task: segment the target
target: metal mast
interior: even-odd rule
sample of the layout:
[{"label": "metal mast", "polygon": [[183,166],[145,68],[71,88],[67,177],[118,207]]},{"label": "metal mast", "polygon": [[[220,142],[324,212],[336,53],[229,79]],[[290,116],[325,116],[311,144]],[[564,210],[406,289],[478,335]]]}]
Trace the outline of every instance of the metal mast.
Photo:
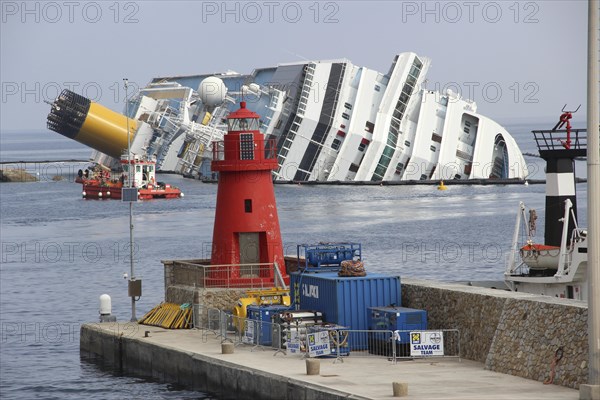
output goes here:
[{"label": "metal mast", "polygon": [[[129,123],[129,113],[128,90],[128,79],[124,78],[125,99],[126,105],[127,125],[127,129],[128,173],[128,187],[132,189],[132,176],[131,153],[131,145]],[[133,240],[133,201],[129,201],[129,225],[130,241],[129,245],[130,255],[130,283],[135,280],[134,267],[134,260],[133,253],[134,255]],[[131,322],[137,322],[136,313],[135,296],[131,295],[131,307],[132,311]]]},{"label": "metal mast", "polygon": [[587,385],[580,385],[580,399],[600,399],[600,174],[599,91],[599,23],[599,0],[588,0],[588,71],[587,80],[588,84],[587,93],[587,141],[588,145],[587,154],[588,196],[588,299],[588,329],[589,351],[588,380]]}]

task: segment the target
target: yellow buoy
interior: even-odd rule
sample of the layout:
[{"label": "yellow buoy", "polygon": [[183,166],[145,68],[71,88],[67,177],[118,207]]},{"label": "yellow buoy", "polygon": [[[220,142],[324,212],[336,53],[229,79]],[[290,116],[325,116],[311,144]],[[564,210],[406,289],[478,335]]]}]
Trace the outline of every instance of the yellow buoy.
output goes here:
[{"label": "yellow buoy", "polygon": [[439,190],[447,190],[447,186],[445,185],[443,180],[441,181],[440,182],[440,183],[437,188]]}]

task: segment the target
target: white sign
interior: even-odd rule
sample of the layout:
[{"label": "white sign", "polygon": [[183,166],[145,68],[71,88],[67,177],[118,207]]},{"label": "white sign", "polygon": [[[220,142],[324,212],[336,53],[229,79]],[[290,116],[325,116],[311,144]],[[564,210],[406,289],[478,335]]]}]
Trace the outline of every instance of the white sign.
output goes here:
[{"label": "white sign", "polygon": [[298,331],[294,330],[295,331],[288,331],[286,334],[286,347],[288,351],[292,354],[296,354],[301,352],[301,343]]},{"label": "white sign", "polygon": [[246,328],[244,334],[242,338],[242,342],[246,344],[250,344],[254,343],[254,325],[255,321],[249,320],[246,323]]},{"label": "white sign", "polygon": [[410,333],[411,356],[443,356],[444,352],[443,335],[442,331],[414,331]]},{"label": "white sign", "polygon": [[309,356],[313,357],[331,354],[330,344],[329,333],[328,331],[319,331],[321,332],[312,333],[307,335],[308,342]]}]

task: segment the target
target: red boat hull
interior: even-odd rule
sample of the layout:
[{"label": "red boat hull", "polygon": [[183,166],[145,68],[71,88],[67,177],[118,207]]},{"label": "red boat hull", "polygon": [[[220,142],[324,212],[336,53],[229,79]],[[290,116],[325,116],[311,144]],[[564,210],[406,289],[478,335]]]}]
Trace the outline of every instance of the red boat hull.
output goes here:
[{"label": "red boat hull", "polygon": [[[82,196],[87,199],[113,199],[120,200],[122,197],[122,185],[113,183],[107,184],[100,184],[100,182],[93,180],[87,180],[79,179],[80,183],[82,183],[83,189]],[[148,185],[147,187],[138,189],[138,198],[142,200],[161,198],[171,199],[172,198],[178,198],[182,196],[181,190],[167,184],[163,186],[158,186]]]}]

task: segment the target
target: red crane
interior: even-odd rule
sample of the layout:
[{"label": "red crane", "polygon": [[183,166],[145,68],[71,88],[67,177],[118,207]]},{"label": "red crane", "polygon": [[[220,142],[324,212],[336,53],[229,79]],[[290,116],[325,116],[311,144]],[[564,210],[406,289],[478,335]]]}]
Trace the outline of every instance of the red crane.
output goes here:
[{"label": "red crane", "polygon": [[559,121],[552,130],[554,131],[562,128],[566,123],[566,129],[567,137],[566,141],[559,139],[561,143],[565,149],[570,149],[571,145],[571,137],[570,139],[571,132],[571,128],[570,119],[572,118],[572,114],[578,111],[581,105],[578,106],[576,110],[572,111],[565,111],[566,103],[562,110],[562,113],[559,119]]}]

